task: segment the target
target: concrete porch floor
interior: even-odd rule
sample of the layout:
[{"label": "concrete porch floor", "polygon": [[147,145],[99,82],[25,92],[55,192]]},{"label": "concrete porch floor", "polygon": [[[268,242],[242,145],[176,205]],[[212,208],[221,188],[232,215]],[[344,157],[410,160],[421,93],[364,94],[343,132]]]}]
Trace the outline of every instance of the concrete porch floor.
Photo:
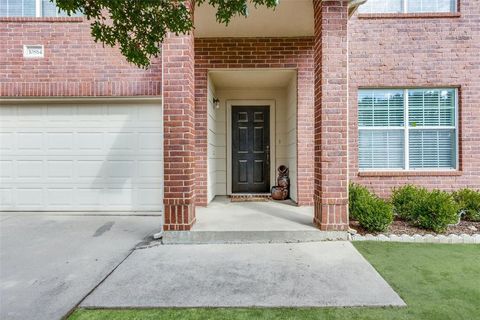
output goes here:
[{"label": "concrete porch floor", "polygon": [[298,207],[291,200],[281,201],[251,202],[231,202],[229,198],[224,196],[218,196],[206,207],[196,208],[196,215],[197,221],[191,231],[171,231],[163,233],[163,244],[181,244],[202,243],[206,244],[217,243],[283,243],[306,242],[329,240],[347,240],[348,234],[344,232],[322,232],[313,225],[313,207]]},{"label": "concrete porch floor", "polygon": [[196,209],[197,223],[193,226],[193,231],[297,231],[301,230],[306,231],[317,231],[313,224],[313,207],[297,207],[292,200],[279,201],[253,202],[231,202],[229,197],[224,196],[218,196],[206,207]]}]

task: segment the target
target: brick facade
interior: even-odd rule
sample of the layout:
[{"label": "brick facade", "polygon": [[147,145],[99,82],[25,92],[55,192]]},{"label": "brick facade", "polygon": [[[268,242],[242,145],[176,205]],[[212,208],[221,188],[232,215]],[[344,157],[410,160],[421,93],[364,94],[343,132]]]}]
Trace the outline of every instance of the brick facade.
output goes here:
[{"label": "brick facade", "polygon": [[[127,62],[117,48],[104,47],[94,42],[90,32],[90,24],[82,18],[0,18],[0,96],[19,96],[24,97],[55,96],[161,96],[161,64],[160,59],[155,59],[148,70],[140,69]],[[45,58],[23,58],[23,45],[38,45],[45,45]]]},{"label": "brick facade", "polygon": [[347,27],[348,19],[348,1],[326,1],[314,0],[315,31],[315,45],[314,49],[315,71],[315,146],[314,150],[315,158],[315,170],[314,181],[315,185],[314,202],[314,222],[321,230],[346,230],[348,226],[348,103],[347,99],[348,89]]},{"label": "brick facade", "polygon": [[193,35],[177,36],[171,35],[163,45],[163,74],[164,134],[164,197],[165,213],[164,230],[189,230],[195,221],[195,113],[194,52],[194,42]]},{"label": "brick facade", "polygon": [[[285,68],[296,69],[298,78],[297,139],[298,205],[315,205],[315,223],[325,230],[343,230],[347,225],[347,187],[349,179],[367,186],[381,196],[387,196],[393,187],[409,183],[449,190],[465,187],[480,188],[480,14],[480,6],[477,0],[460,0],[460,13],[436,14],[409,14],[355,15],[347,20],[346,0],[326,1],[314,0],[315,37],[277,38],[194,38],[190,35],[170,38],[164,45],[164,69],[160,59],[155,59],[148,70],[139,69],[125,61],[117,48],[104,47],[92,41],[89,23],[82,18],[0,18],[0,97],[105,96],[162,96],[162,72],[164,77],[165,218],[165,230],[188,230],[195,221],[195,205],[207,205],[207,73],[209,69],[230,68],[240,69]],[[459,87],[459,148],[460,168],[459,172],[358,172],[357,94],[359,88],[422,87],[453,87]],[[23,59],[23,44],[44,44],[45,59]]]},{"label": "brick facade", "polygon": [[202,205],[207,205],[207,73],[209,69],[224,68],[233,68],[237,69],[246,68],[252,69],[257,68],[291,68],[297,70],[298,93],[297,100],[297,165],[298,201],[299,205],[312,205],[313,201],[313,102],[313,39],[309,36],[299,38],[195,38],[195,58],[196,106],[195,110],[197,147],[196,155],[197,175],[199,182],[196,189],[197,193],[197,204]]},{"label": "brick facade", "polygon": [[[349,79],[350,130],[349,134],[350,176],[351,180],[365,185],[381,196],[388,196],[391,188],[408,183],[447,190],[469,187],[480,189],[480,54],[480,3],[476,0],[461,0],[460,5],[460,13],[437,14],[377,15],[356,15],[349,20]],[[420,87],[443,87],[459,87],[459,146],[460,172],[388,173],[358,173],[358,164],[357,93],[359,88]]]}]

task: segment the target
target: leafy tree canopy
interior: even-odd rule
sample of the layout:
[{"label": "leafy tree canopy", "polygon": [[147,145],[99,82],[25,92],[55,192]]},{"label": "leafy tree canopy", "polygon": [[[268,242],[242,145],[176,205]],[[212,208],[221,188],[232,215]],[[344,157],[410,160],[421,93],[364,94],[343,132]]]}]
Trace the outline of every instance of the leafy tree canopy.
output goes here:
[{"label": "leafy tree canopy", "polygon": [[[140,67],[148,68],[151,58],[159,55],[162,43],[169,31],[178,34],[184,34],[193,30],[193,22],[190,8],[184,0],[56,0],[57,6],[68,13],[82,12],[87,19],[91,21],[91,29],[94,39],[110,46],[118,45],[121,52],[128,61]],[[279,0],[194,0],[192,5],[200,5],[205,2],[216,8],[216,19],[219,23],[228,24],[234,16],[247,16],[249,2],[255,6],[265,6],[272,9],[277,5]]]}]

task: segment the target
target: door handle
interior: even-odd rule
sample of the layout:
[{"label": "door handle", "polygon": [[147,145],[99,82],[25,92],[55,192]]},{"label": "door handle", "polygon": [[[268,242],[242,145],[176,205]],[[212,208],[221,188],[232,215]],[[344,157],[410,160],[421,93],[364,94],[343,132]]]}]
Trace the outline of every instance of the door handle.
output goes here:
[{"label": "door handle", "polygon": [[266,146],[266,160],[268,166],[270,162],[270,146]]}]

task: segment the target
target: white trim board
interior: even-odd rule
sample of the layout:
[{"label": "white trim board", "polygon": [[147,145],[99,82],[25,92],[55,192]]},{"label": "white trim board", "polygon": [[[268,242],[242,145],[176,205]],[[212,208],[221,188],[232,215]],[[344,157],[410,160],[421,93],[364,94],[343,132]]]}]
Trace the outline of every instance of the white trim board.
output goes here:
[{"label": "white trim board", "polygon": [[227,195],[232,195],[232,156],[231,152],[232,136],[232,129],[231,127],[232,123],[231,118],[232,110],[232,106],[269,106],[270,114],[270,187],[275,185],[276,159],[276,105],[275,100],[227,100],[226,103],[227,109],[226,134],[227,138],[226,145],[227,172],[226,176],[227,186]]},{"label": "white trim board", "polygon": [[4,104],[19,103],[37,104],[44,103],[91,103],[116,102],[120,103],[125,102],[131,102],[154,103],[162,103],[162,97],[158,96],[127,96],[117,97],[95,96],[86,96],[52,97],[2,97],[0,100],[0,105]]}]

